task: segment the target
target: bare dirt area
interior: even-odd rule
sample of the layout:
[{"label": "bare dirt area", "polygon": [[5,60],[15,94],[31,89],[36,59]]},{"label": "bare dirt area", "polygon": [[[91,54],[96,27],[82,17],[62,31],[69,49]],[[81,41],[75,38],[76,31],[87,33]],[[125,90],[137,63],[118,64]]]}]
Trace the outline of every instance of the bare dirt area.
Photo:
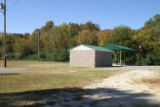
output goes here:
[{"label": "bare dirt area", "polygon": [[[112,91],[109,93],[101,92],[106,94],[102,95],[102,97],[108,97],[113,99],[108,99],[108,101],[103,105],[116,105],[114,104],[121,105],[131,105],[140,104],[157,105],[157,107],[160,103],[160,88],[159,88],[155,85],[153,86],[155,79],[156,81],[160,74],[155,71],[143,70],[134,70],[121,74],[117,75],[104,79],[102,82],[93,84],[84,88],[89,89],[106,88],[112,90],[112,89],[116,89],[116,91]],[[89,96],[87,96],[93,98],[95,97]],[[152,80],[152,83],[150,82]],[[146,80],[151,80],[149,81]],[[157,84],[158,86],[158,83]]]},{"label": "bare dirt area", "polygon": [[102,81],[98,82],[85,86],[82,88],[63,89],[58,93],[52,95],[46,99],[45,99],[41,102],[43,102],[48,105],[45,107],[54,107],[52,106],[59,107],[64,106],[64,107],[68,106],[79,107],[138,107],[160,107],[160,86],[159,88],[160,83],[159,78],[160,80],[160,72],[156,70],[158,70],[158,68],[154,69],[154,67],[152,67],[147,70],[147,68],[143,67],[142,66],[142,70],[139,66],[138,69],[136,68],[128,72],[126,72],[121,74],[117,74],[108,78],[103,79]]},{"label": "bare dirt area", "polygon": [[[118,70],[126,71],[128,72],[116,73],[108,77],[97,80],[90,81],[91,84],[80,87],[64,88],[58,88],[43,90],[28,92],[20,93],[23,94],[28,95],[28,99],[23,102],[17,102],[16,107],[21,107],[21,105],[27,105],[27,107],[160,107],[160,66],[126,66],[122,67],[116,66],[112,66],[114,67],[98,68],[94,68],[94,70],[99,70],[99,72],[104,69],[107,73],[107,70],[120,71]],[[66,71],[70,71],[67,73],[78,73],[74,71],[76,71],[85,69],[89,69],[91,68],[70,68],[64,64],[66,66],[60,66],[56,64],[55,65],[57,66],[48,66],[44,68],[40,66],[39,68],[35,67],[25,67],[9,68],[5,69],[5,68],[0,69],[0,74],[7,73],[12,73],[27,72],[41,70],[46,70],[61,71],[65,70]],[[33,93],[38,96],[45,94],[44,98],[37,99],[36,101],[30,98]],[[89,72],[96,72],[91,69],[91,71]],[[58,73],[56,72],[51,72],[54,73]],[[87,71],[82,71],[85,72]],[[57,72],[60,73],[62,72]],[[92,75],[94,74],[89,74]],[[61,78],[63,77],[58,77]],[[19,92],[18,95],[20,94]],[[13,96],[15,95],[14,93]]]}]

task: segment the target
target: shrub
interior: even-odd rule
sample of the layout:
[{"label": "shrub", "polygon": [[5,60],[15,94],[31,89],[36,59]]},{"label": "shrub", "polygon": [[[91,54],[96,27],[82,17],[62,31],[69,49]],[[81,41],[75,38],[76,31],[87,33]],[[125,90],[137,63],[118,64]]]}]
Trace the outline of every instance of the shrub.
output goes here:
[{"label": "shrub", "polygon": [[142,62],[143,64],[148,65],[160,65],[160,53],[149,53],[151,54],[147,54],[145,58]]}]

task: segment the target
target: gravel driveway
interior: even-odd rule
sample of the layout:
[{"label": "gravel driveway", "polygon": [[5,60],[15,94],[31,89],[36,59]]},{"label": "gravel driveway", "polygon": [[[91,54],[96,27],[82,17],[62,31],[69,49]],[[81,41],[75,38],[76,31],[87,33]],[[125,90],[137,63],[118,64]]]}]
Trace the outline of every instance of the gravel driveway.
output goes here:
[{"label": "gravel driveway", "polygon": [[[112,67],[99,67],[102,69],[109,70],[113,70],[111,69],[116,70],[140,70],[138,69],[143,70],[147,70],[156,71],[160,70],[160,66],[121,66],[123,67],[118,66],[114,66]],[[46,68],[38,68],[34,67],[36,68],[0,68],[0,74],[3,73],[12,73],[27,72],[37,70],[49,70]],[[53,67],[52,69],[48,69],[50,70],[54,69]],[[98,67],[97,69],[99,69]]]},{"label": "gravel driveway", "polygon": [[[144,78],[150,79],[155,78],[160,74],[155,70],[160,70],[159,67],[123,67],[119,69],[123,69],[125,68],[129,69],[131,68],[137,70],[133,70],[121,74],[117,74],[108,78],[103,79],[101,82],[97,82],[83,87],[80,91],[80,89],[74,89],[74,92],[70,89],[66,90],[62,90],[60,93],[54,94],[47,98],[41,101],[45,104],[49,104],[45,107],[95,107],[146,107],[160,107],[160,88],[155,88],[153,89],[147,85],[142,83],[141,84],[136,82]],[[118,69],[116,68],[108,68],[111,69]]]}]

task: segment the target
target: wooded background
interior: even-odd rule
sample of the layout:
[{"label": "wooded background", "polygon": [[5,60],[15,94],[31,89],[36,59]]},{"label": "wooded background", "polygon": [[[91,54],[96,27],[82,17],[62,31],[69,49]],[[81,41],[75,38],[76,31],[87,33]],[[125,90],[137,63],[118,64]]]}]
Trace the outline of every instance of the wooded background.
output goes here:
[{"label": "wooded background", "polygon": [[[84,24],[70,23],[69,24],[63,23],[62,25],[56,26],[54,25],[53,21],[49,21],[43,26],[39,29],[35,29],[32,34],[26,33],[25,34],[9,33],[7,35],[7,57],[8,59],[29,60],[38,60],[38,53],[37,55],[38,47],[38,32],[40,32],[40,56],[41,60],[56,61],[68,61],[69,59],[69,49],[74,47],[80,44],[88,44],[102,46],[109,43],[116,44],[129,47],[130,48],[132,48],[136,50],[136,52],[129,52],[123,51],[122,58],[123,62],[127,64],[151,65],[159,65],[160,63],[160,15],[158,14],[157,14],[147,21],[142,28],[135,30],[134,30],[127,26],[118,26],[111,30],[109,29],[104,30],[100,30],[100,29],[99,25],[95,24],[94,23],[89,21]],[[3,52],[2,43],[3,38],[1,35],[0,40],[1,59],[3,59]],[[117,51],[116,54],[120,54]]]}]

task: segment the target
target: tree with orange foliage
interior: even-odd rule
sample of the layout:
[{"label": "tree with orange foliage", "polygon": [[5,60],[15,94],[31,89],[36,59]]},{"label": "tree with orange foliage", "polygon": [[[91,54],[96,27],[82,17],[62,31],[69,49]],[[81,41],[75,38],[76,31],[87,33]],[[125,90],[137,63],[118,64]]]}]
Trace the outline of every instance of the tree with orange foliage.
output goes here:
[{"label": "tree with orange foliage", "polygon": [[107,40],[108,40],[111,34],[111,30],[101,30],[100,32],[99,30],[98,37],[98,44],[99,46],[103,46],[103,45],[107,44]]}]

